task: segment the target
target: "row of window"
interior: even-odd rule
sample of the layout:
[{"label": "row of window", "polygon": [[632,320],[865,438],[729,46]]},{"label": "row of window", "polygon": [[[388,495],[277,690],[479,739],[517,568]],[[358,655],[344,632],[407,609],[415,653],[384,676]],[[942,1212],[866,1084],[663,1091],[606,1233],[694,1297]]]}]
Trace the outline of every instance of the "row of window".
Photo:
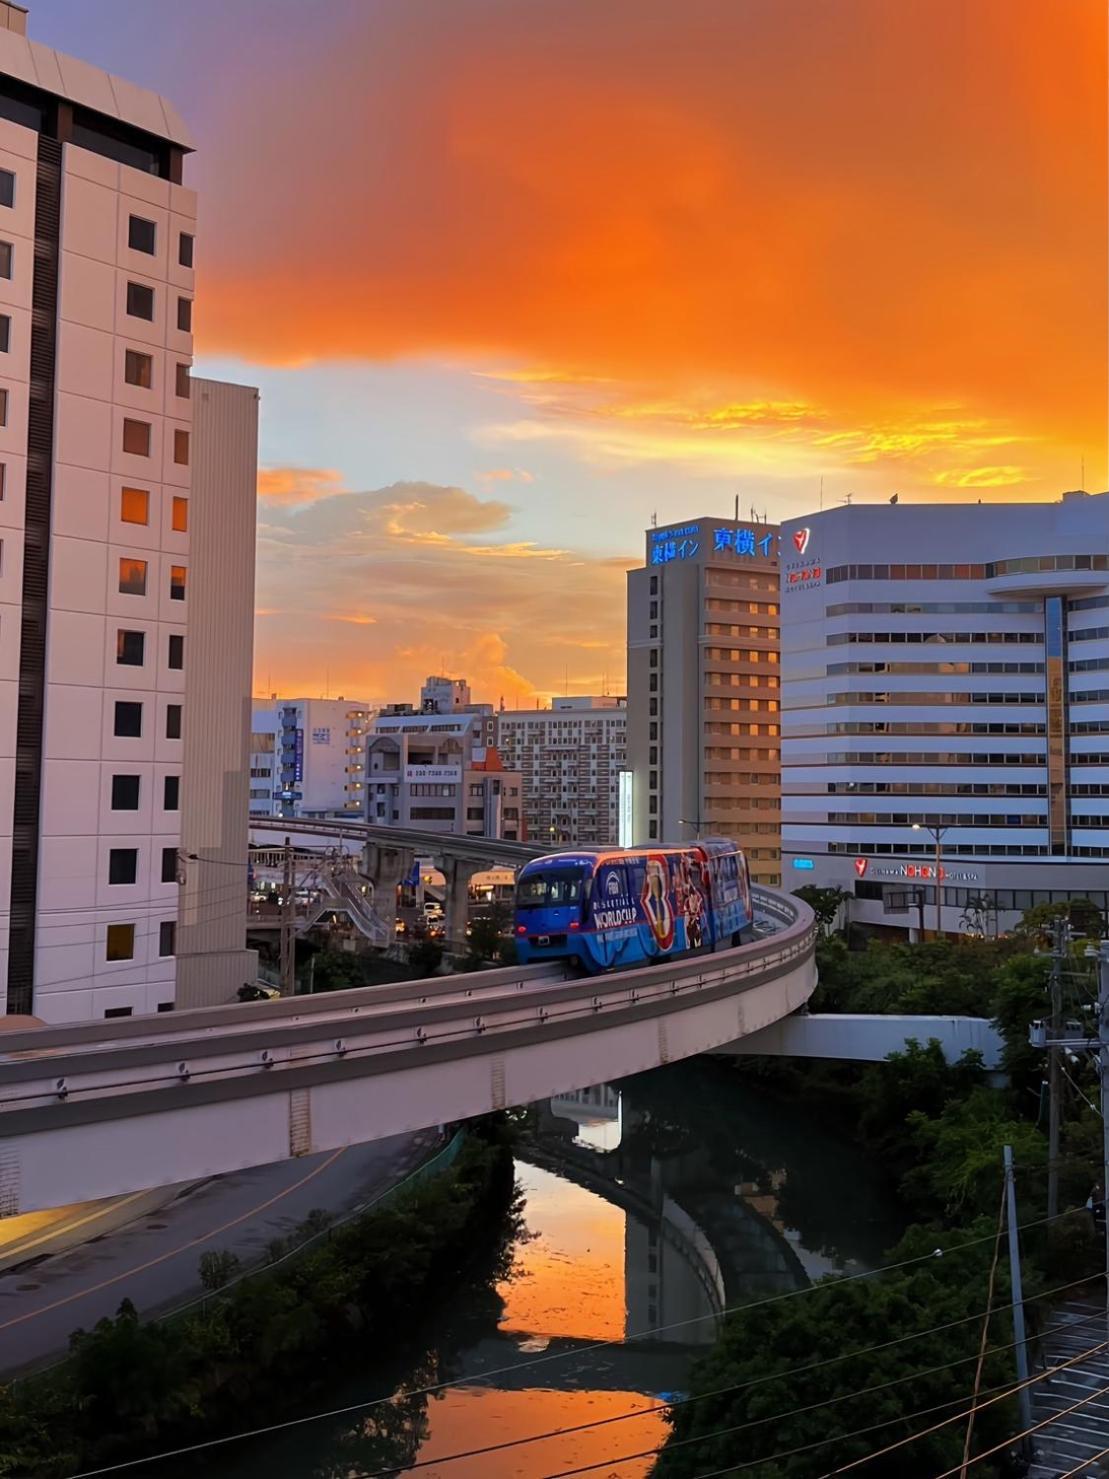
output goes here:
[{"label": "row of window", "polygon": [[933,767],[950,765],[1019,766],[1044,766],[1045,755],[1034,752],[968,752],[946,753],[935,751],[893,751],[867,750],[863,751],[833,752],[821,751],[818,756],[807,756],[795,762],[785,762],[806,766],[815,764],[881,766],[904,764]]},{"label": "row of window", "polygon": [[[132,418],[124,418],[122,432],[122,450],[129,455],[147,458],[151,457],[152,437],[152,423]],[[176,465],[189,465],[189,450],[190,434],[188,430],[181,428],[175,428],[173,434],[173,460]]]},{"label": "row of window", "polygon": [[[145,596],[147,591],[148,561],[134,557],[126,556],[119,559],[119,593],[132,595]],[[185,597],[187,573],[186,567],[171,565],[169,576],[169,599],[184,601]]]},{"label": "row of window", "polygon": [[[760,634],[748,628],[737,625],[718,623],[707,623],[705,627],[705,635],[711,637],[738,638]],[[768,663],[777,664],[779,660],[779,652],[774,649],[747,650],[742,660],[754,663]]]},{"label": "row of window", "polygon": [[[106,961],[124,961],[134,959],[136,928],[134,923],[108,924],[106,936]],[[159,922],[159,956],[169,956],[175,954],[175,920]],[[106,1009],[105,1017],[131,1016],[132,1007]],[[172,1009],[172,1004],[159,1004],[159,1011]]]},{"label": "row of window", "polygon": [[[154,380],[154,360],[152,354],[129,348],[125,350],[124,367],[125,382],[139,388],[152,389]],[[186,362],[177,362],[175,366],[175,394],[178,398],[189,399],[191,395],[191,374],[190,365]]]},{"label": "row of window", "polygon": [[942,675],[981,674],[1043,675],[1045,665],[1040,661],[985,662],[955,661],[923,662],[873,661],[857,661],[828,664],[826,670],[828,676],[844,674],[901,674],[905,675],[932,674]]},{"label": "row of window", "polygon": [[[860,631],[827,634],[826,645],[883,643],[900,644],[940,643],[965,645],[974,644],[1042,645],[1042,633],[1018,631],[910,631]],[[1082,634],[1072,633],[1072,639],[1080,640]]]},{"label": "row of window", "polygon": [[1109,570],[1109,553],[1049,555],[1025,557],[994,562],[963,564],[852,564],[829,567],[825,573],[826,584],[838,583],[847,580],[916,580],[989,579],[1016,574],[1061,571]]},{"label": "row of window", "polygon": [[[944,705],[966,706],[1015,705],[1039,705],[1044,703],[1044,694],[1037,690],[1024,692],[982,691],[873,691],[860,690],[829,693],[826,697],[827,706],[871,704],[884,705],[917,705],[921,706]],[[788,709],[810,708],[818,704],[813,696],[802,696],[795,699],[786,699],[784,706]]]},{"label": "row of window", "polygon": [[[116,811],[135,811],[139,809],[141,788],[141,776],[132,774],[113,774],[111,789],[111,810]],[[180,775],[166,775],[163,779],[163,789],[162,810],[175,811],[179,809],[180,787]]]},{"label": "row of window", "polygon": [[[132,885],[137,882],[139,849],[135,847],[109,849],[108,885]],[[178,850],[174,847],[164,847],[161,853],[161,883],[172,883],[177,881]]]},{"label": "row of window", "polygon": [[[117,737],[130,737],[141,738],[143,731],[143,705],[142,701],[118,700],[114,704],[114,717],[113,734]],[[166,710],[166,720],[165,739],[180,739],[182,708],[181,704],[168,704]]]},{"label": "row of window", "polygon": [[874,614],[1042,614],[1042,603],[1035,601],[928,602],[924,601],[875,602],[851,601],[826,605],[825,614],[828,618],[850,615]]},{"label": "row of window", "polygon": [[1044,827],[1047,823],[1046,815],[1039,813],[1018,813],[1012,814],[990,813],[960,813],[924,815],[918,812],[897,813],[893,812],[829,812],[825,820],[828,825],[866,825],[911,827],[918,823],[935,826],[988,828],[999,827]]},{"label": "row of window", "polygon": [[[1044,735],[1045,724],[1033,722],[938,721],[934,722],[912,721],[901,722],[887,721],[846,721],[810,725],[804,724],[787,726],[786,733],[793,738],[823,734],[926,735]],[[1077,732],[1076,726],[1071,725],[1072,732]]]},{"label": "row of window", "polygon": [[1102,627],[1086,628],[1073,630],[1070,634],[1070,641],[1101,640],[1109,640],[1109,626],[1100,626]]},{"label": "row of window", "polygon": [[[149,490],[125,486],[121,489],[120,506],[120,521],[141,526],[149,526],[150,496]],[[173,495],[171,502],[171,527],[174,532],[183,533],[188,532],[188,513],[189,501],[187,497],[182,495]]]},{"label": "row of window", "polygon": [[[918,781],[842,781],[826,783],[823,788],[814,782],[809,794],[882,795],[891,794],[959,796],[967,795],[982,796],[1017,796],[1040,797],[1047,796],[1046,784],[994,782],[969,782],[957,783],[949,781],[924,782]],[[791,786],[791,793],[796,794],[805,789]]]},{"label": "row of window", "polygon": [[[128,244],[130,249],[152,256],[156,254],[157,232],[157,223],[131,213],[129,217]],[[178,232],[178,264],[190,270],[194,264],[194,236],[188,233]]]},{"label": "row of window", "polygon": [[[117,629],[116,659],[117,665],[136,666],[143,666],[145,661],[146,633],[140,630]],[[167,665],[169,669],[183,669],[184,639],[183,634],[171,633],[168,637]]]},{"label": "row of window", "polygon": [[[945,840],[943,848],[944,859],[954,856],[967,857],[997,857],[1002,858],[1051,856],[1051,849],[1045,844],[949,843]],[[828,853],[903,857],[908,854],[919,854],[926,858],[934,858],[934,847],[904,845],[900,843],[847,842],[829,842],[825,844]]]},{"label": "row of window", "polygon": [[[945,906],[963,908],[983,905],[994,911],[1024,911],[1040,904],[1067,902],[1076,897],[1091,898],[1105,913],[1109,900],[1104,892],[1027,890],[1021,889],[984,889],[943,887],[942,902]],[[855,897],[862,899],[882,899],[887,892],[891,894],[912,893],[915,907],[917,894],[922,892],[925,903],[935,903],[935,886],[914,884],[913,889],[907,890],[870,880],[855,880]]]},{"label": "row of window", "polygon": [[[126,291],[126,313],[130,316],[146,321],[153,321],[155,314],[156,289],[150,285],[128,280]],[[192,333],[192,299],[179,295],[177,299],[177,330],[186,333]]]}]

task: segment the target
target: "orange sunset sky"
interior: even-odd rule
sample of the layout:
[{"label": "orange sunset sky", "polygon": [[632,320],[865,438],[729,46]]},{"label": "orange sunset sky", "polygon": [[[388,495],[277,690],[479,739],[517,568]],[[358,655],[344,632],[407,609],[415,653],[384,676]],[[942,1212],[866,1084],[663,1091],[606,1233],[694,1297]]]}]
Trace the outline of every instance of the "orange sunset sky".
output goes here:
[{"label": "orange sunset sky", "polygon": [[34,0],[31,34],[167,92],[198,135],[189,178],[202,192],[197,326],[200,370],[252,381],[263,391],[256,688],[406,700],[433,669],[470,676],[478,698],[529,703],[550,692],[617,690],[623,682],[624,570],[639,557],[646,523],[753,506],[782,518],[843,498],[1034,500],[1079,486],[1106,488],[1106,7],[1102,0],[403,0],[195,0],[187,7],[151,6],[144,0]]}]

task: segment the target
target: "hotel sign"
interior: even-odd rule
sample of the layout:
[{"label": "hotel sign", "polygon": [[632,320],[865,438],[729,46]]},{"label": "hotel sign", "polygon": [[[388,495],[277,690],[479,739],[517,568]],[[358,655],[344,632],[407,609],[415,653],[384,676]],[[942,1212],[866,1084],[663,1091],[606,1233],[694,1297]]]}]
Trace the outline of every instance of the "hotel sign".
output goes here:
[{"label": "hotel sign", "polygon": [[[936,868],[932,864],[876,862],[868,857],[856,857],[855,862],[855,873],[858,878],[909,880],[930,882],[936,879]],[[950,868],[941,863],[938,876],[941,882],[979,884],[983,882],[980,869],[957,867]]]}]

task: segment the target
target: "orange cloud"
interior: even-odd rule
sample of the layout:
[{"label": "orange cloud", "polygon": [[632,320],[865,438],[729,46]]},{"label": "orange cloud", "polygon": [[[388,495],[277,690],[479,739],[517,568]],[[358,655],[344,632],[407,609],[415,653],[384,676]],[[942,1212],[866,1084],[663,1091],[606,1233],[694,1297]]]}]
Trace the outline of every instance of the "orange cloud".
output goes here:
[{"label": "orange cloud", "polygon": [[[718,0],[484,0],[406,0],[404,7],[349,7],[332,45],[289,55],[289,76],[237,81],[237,148],[212,166],[210,270],[205,286],[204,347],[266,358],[463,356],[522,392],[608,384],[647,388],[647,399],[697,406],[714,397],[728,429],[734,407],[823,407],[832,431],[914,422],[936,405],[958,405],[965,420],[1016,428],[1035,444],[1026,462],[1030,486],[1058,488],[1084,449],[1091,465],[1104,457],[1106,385],[1106,15],[1091,0],[855,0],[721,5]],[[303,95],[328,97],[327,110],[287,110],[291,85]],[[917,462],[929,447],[912,441],[869,448]],[[866,443],[828,441],[826,460],[866,455]],[[288,179],[297,179],[297,211],[288,213]]]},{"label": "orange cloud", "polygon": [[343,477],[336,469],[283,467],[261,467],[258,473],[257,489],[259,498],[271,504],[290,504],[310,503],[339,491],[342,487]]},{"label": "orange cloud", "polygon": [[[271,508],[259,532],[257,588],[263,621],[256,628],[256,673],[278,673],[283,691],[317,692],[321,667],[326,662],[332,688],[358,697],[412,700],[428,672],[443,671],[468,676],[477,699],[527,704],[564,689],[565,652],[575,652],[575,691],[619,690],[623,681],[625,570],[632,560],[592,557],[579,551],[548,549],[512,537],[508,505],[460,489],[424,483],[403,483],[368,492],[340,492],[307,504]],[[280,610],[288,589],[296,589],[296,609]]]}]

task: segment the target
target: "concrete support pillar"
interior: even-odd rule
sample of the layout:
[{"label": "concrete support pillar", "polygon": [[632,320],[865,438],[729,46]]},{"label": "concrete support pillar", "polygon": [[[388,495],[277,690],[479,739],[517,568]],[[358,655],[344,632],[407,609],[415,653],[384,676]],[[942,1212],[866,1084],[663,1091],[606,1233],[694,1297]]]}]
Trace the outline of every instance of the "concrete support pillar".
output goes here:
[{"label": "concrete support pillar", "polygon": [[412,849],[381,842],[369,842],[363,852],[363,872],[374,883],[374,903],[377,914],[386,926],[391,944],[397,914],[397,890],[401,882],[411,871],[416,856]]},{"label": "concrete support pillar", "polygon": [[469,885],[474,875],[482,869],[482,864],[448,857],[442,865],[445,881],[445,931],[448,948],[461,952],[466,948],[466,928],[469,917]]}]

